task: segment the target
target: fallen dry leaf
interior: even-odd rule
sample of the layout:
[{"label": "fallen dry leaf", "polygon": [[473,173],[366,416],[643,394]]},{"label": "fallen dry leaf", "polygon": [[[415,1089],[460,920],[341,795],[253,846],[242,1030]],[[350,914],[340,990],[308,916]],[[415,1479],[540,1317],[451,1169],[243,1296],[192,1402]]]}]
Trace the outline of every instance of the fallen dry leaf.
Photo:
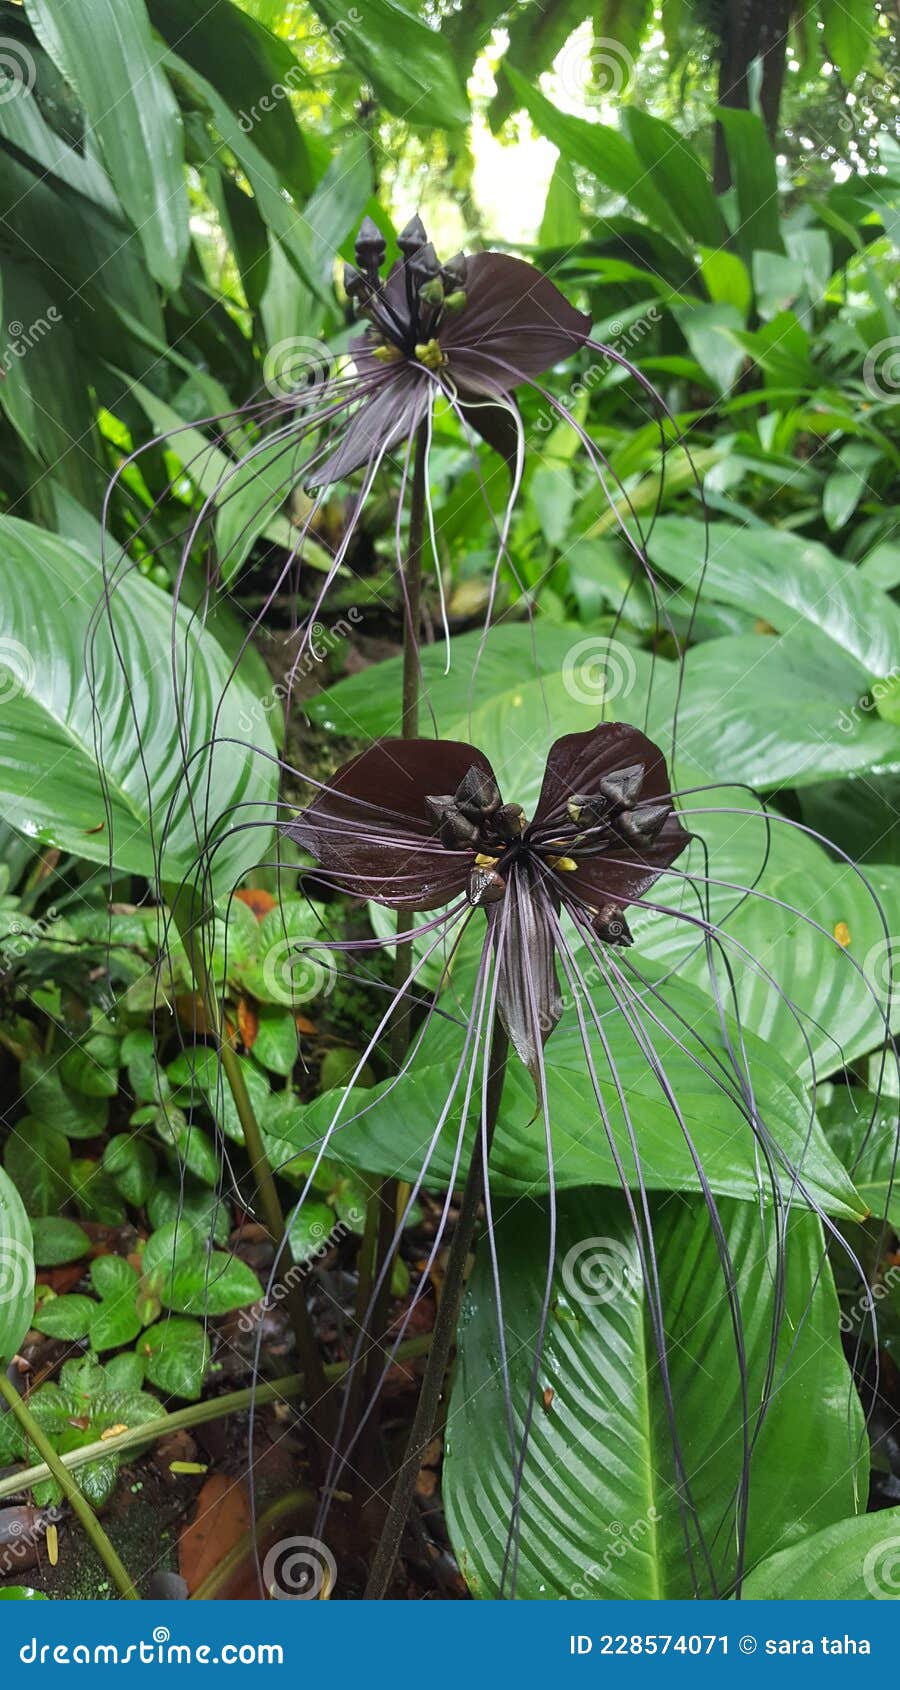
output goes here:
[{"label": "fallen dry leaf", "polygon": [[192,1595],[229,1552],[250,1531],[251,1513],[248,1495],[242,1482],[236,1482],[224,1474],[215,1474],[206,1480],[199,1494],[193,1518],[182,1531],[179,1544],[179,1569]]}]

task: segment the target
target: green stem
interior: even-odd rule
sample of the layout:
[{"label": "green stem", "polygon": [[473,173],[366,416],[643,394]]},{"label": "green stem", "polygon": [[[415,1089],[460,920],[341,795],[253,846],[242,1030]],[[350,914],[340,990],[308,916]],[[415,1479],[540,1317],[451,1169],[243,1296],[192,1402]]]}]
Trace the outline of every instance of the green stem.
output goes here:
[{"label": "green stem", "polygon": [[[292,1374],[273,1381],[244,1388],[168,1413],[118,1434],[88,1444],[57,1457],[60,1466],[69,1472],[101,1457],[120,1456],[142,1448],[175,1431],[188,1429],[222,1417],[249,1409],[254,1403],[258,1406],[301,1396],[305,1388],[303,1374]],[[0,1498],[20,1494],[52,1476],[48,1464],[41,1463],[0,1478]],[[427,1353],[431,1342],[431,1334],[423,1334],[408,1340],[398,1349],[397,1361],[411,1360]],[[324,1371],[328,1382],[339,1380],[347,1370],[348,1362],[326,1364]]]},{"label": "green stem", "polygon": [[473,1151],[447,1262],[430,1352],[419,1396],[416,1412],[365,1594],[365,1600],[381,1600],[387,1596],[414,1494],[416,1481],[424,1453],[434,1433],[447,1366],[456,1331],[467,1262],[485,1185],[486,1165],[501,1100],[509,1039],[497,1018],[491,1042],[484,1121],[485,1133],[479,1132]]},{"label": "green stem", "polygon": [[335,1426],[323,1366],[311,1322],[302,1283],[298,1283],[277,1188],[265,1149],[262,1134],[248,1090],[241,1064],[225,1033],[218,996],[203,953],[202,933],[205,922],[197,908],[196,893],[192,888],[167,888],[167,897],[172,917],[184,945],[198,993],[204,1004],[209,1024],[215,1035],[222,1064],[234,1101],[249,1158],[252,1178],[258,1191],[264,1223],[279,1255],[278,1279],[286,1301],[301,1368],[307,1384],[308,1418],[316,1437],[311,1440],[310,1458],[320,1478],[325,1472],[325,1454],[322,1441],[329,1442]]},{"label": "green stem", "polygon": [[65,1466],[45,1433],[37,1423],[27,1406],[7,1377],[5,1371],[0,1370],[0,1393],[20,1425],[27,1441],[35,1446],[42,1457],[49,1476],[55,1479],[124,1600],[138,1600],[138,1594],[131,1578],[82,1491]]}]

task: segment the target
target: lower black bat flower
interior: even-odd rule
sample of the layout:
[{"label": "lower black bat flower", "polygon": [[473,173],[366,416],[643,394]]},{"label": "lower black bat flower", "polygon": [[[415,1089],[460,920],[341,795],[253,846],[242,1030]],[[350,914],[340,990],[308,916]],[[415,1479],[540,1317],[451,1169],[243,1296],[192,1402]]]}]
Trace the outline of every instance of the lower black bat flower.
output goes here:
[{"label": "lower black bat flower", "polygon": [[460,900],[460,908],[484,908],[493,940],[504,930],[498,954],[497,1008],[516,1051],[537,1082],[537,1054],[559,1021],[562,1007],[556,965],[558,917],[562,909],[608,945],[627,946],[632,942],[625,912],[674,862],[690,840],[674,810],[664,755],[642,732],[625,724],[611,723],[558,739],[549,753],[538,805],[530,820],[517,802],[504,801],[487,758],[462,741],[384,739],[345,764],[287,832],[314,856],[330,880],[354,896],[409,912],[430,911]]}]

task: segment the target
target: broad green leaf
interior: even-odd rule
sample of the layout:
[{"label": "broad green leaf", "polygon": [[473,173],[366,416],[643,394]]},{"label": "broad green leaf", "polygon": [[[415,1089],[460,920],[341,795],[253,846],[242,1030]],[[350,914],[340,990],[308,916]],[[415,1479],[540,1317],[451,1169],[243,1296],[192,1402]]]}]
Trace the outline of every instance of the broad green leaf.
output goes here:
[{"label": "broad green leaf", "polygon": [[746,320],[752,300],[752,283],[745,264],[736,254],[717,248],[702,250],[701,273],[711,301],[715,303],[732,305],[740,312],[742,320]]},{"label": "broad green leaf", "polygon": [[119,196],[140,238],[149,272],[170,292],[178,287],[189,243],[188,212],[181,119],[178,106],[161,65],[161,53],[154,42],[143,0],[79,0],[78,4],[53,5],[49,0],[28,0],[26,11],[40,40],[80,97],[92,133],[100,147]]},{"label": "broad green leaf", "polygon": [[560,149],[560,154],[594,174],[602,185],[625,197],[634,208],[644,213],[653,226],[683,245],[680,225],[665,196],[656,186],[634,146],[619,130],[562,112],[511,65],[506,65],[504,73],[511,85],[517,101],[529,114],[537,130]]},{"label": "broad green leaf", "polygon": [[[445,676],[445,651],[440,643],[424,647],[420,653],[426,695],[436,711],[440,732],[446,733],[450,722],[458,726],[469,710],[495,701],[501,692],[515,696],[539,676],[557,674],[575,646],[586,639],[585,631],[575,623],[561,626],[540,622],[535,630],[526,624],[503,623],[492,629],[485,643],[481,629],[457,637],[452,641],[450,673]],[[399,682],[403,663],[398,657],[379,664],[379,688],[372,687],[371,676],[363,672],[342,681],[306,704],[307,711],[314,721],[337,733],[372,738],[400,733]],[[547,711],[542,715],[549,738],[555,737]]]},{"label": "broad green leaf", "polygon": [[629,136],[648,177],[663,195],[689,240],[698,244],[715,247],[727,245],[728,229],[713,191],[710,179],[695,152],[671,125],[636,106],[626,108],[625,119]]},{"label": "broad green leaf", "polygon": [[20,1193],[7,1173],[0,1170],[0,1362],[7,1363],[17,1352],[20,1344],[31,1323],[34,1295],[34,1264],[31,1232],[27,1215]]},{"label": "broad green leaf", "polygon": [[726,303],[700,304],[675,313],[692,354],[720,393],[725,393],[732,387],[745,356],[743,349],[735,340],[733,331],[742,327],[743,320],[738,307]]},{"label": "broad green leaf", "polygon": [[278,173],[288,191],[304,198],[313,187],[312,166],[303,134],[293,114],[290,93],[309,87],[309,73],[286,42],[227,0],[147,0],[151,23],[229,102],[239,120]]},{"label": "broad green leaf", "polygon": [[203,1327],[198,1321],[176,1317],[169,1317],[161,1320],[142,1335],[137,1347],[137,1353],[144,1361],[147,1380],[166,1394],[193,1400],[199,1398],[209,1361],[209,1343]]},{"label": "broad green leaf", "polygon": [[31,1323],[40,1331],[51,1337],[66,1341],[76,1341],[87,1336],[93,1316],[98,1306],[89,1296],[78,1293],[47,1297],[38,1302]]},{"label": "broad green leaf", "polygon": [[900,1558],[900,1508],[891,1508],[833,1523],[760,1562],[749,1574],[743,1593],[748,1600],[866,1601],[898,1598],[898,1562]]},{"label": "broad green leaf", "polygon": [[[807,784],[899,761],[898,730],[863,708],[870,682],[861,664],[813,627],[798,620],[795,626],[779,636],[744,635],[706,641],[688,652],[678,718],[678,742],[682,753],[714,783],[745,782],[762,791]],[[676,690],[670,671],[658,672],[649,717],[649,731],[665,745],[671,735]]]},{"label": "broad green leaf", "polygon": [[226,1241],[230,1227],[229,1210],[224,1200],[215,1197],[206,1185],[202,1185],[188,1175],[178,1177],[164,1176],[159,1180],[147,1203],[148,1217],[152,1226],[158,1230],[172,1221],[195,1231],[201,1239],[213,1239],[220,1244]]},{"label": "broad green leaf", "polygon": [[[78,550],[28,524],[6,516],[0,522],[0,616],[8,651],[14,651],[20,685],[4,708],[4,729],[0,742],[0,794],[6,815],[29,837],[154,879],[160,866],[170,880],[191,872],[201,848],[226,829],[233,804],[250,802],[262,823],[275,792],[274,748],[265,721],[254,721],[253,742],[269,751],[262,759],[244,748],[241,712],[253,714],[253,697],[238,677],[229,682],[230,662],[187,611],[172,609],[172,600],[135,573],[112,597],[109,614],[103,609],[103,577]],[[215,862],[226,886],[266,853],[265,826],[234,837],[217,852]],[[179,721],[193,760],[186,780],[179,740]],[[173,650],[179,670],[178,698],[173,697]],[[216,744],[207,749],[215,722]],[[97,762],[102,753],[104,781]]]},{"label": "broad green leaf", "polygon": [[259,1011],[258,1031],[252,1047],[253,1059],[268,1071],[286,1077],[291,1075],[298,1059],[298,1032],[296,1022],[289,1008],[262,1006]]},{"label": "broad green leaf", "polygon": [[339,52],[353,63],[390,112],[410,123],[453,128],[465,125],[469,119],[468,104],[449,44],[422,19],[395,0],[371,0],[350,19],[344,7],[333,0],[313,0],[314,7],[329,29]]},{"label": "broad green leaf", "polygon": [[753,253],[759,250],[780,253],[784,251],[775,159],[763,121],[756,113],[731,107],[719,107],[716,114],[724,132],[732,176],[737,191],[738,219],[736,245],[748,264]]},{"label": "broad green leaf", "polygon": [[[573,1010],[548,1042],[546,1056],[554,1183],[558,1190],[588,1184],[618,1186],[621,1177],[615,1155],[632,1185],[641,1177],[650,1189],[697,1192],[698,1174],[687,1141],[688,1133],[714,1192],[758,1201],[769,1186],[754,1133],[735,1099],[736,1079],[727,1094],[698,1062],[715,1071],[715,1058],[728,1062],[716,1004],[692,987],[668,982],[663,991],[670,1008],[653,1006],[664,1026],[655,1026],[645,1008],[639,1017],[677,1101],[682,1126],[627,1021],[601,985],[593,988],[591,997],[602,1019],[612,1058],[592,1039],[593,1066],[609,1125],[606,1131]],[[354,1167],[413,1181],[418,1173],[457,1072],[458,1029],[446,1022],[400,1083],[323,1097],[279,1121],[279,1134],[303,1150],[336,1126],[326,1148]],[[763,1122],[784,1189],[792,1184],[786,1164],[801,1168],[803,1188],[830,1213],[860,1217],[866,1210],[810,1113],[809,1102],[791,1067],[768,1045],[744,1029],[744,1048],[759,1120]],[[544,1130],[535,1116],[534,1088],[524,1068],[514,1060],[509,1067],[491,1159],[491,1184],[498,1195],[546,1192],[550,1180]],[[451,1180],[465,1084],[460,1081],[427,1173],[426,1188],[440,1188]],[[475,1084],[467,1125],[466,1145],[473,1143],[481,1089]],[[636,1129],[637,1160],[629,1138],[619,1087]],[[729,1035],[734,1046],[738,1032],[732,1024]]]},{"label": "broad green leaf", "polygon": [[[654,1200],[651,1209],[672,1403],[684,1475],[679,1483],[648,1294],[628,1209],[620,1194],[588,1190],[561,1196],[549,1322],[536,1378],[536,1399],[520,1497],[516,1596],[525,1599],[666,1599],[729,1594],[735,1574],[736,1507],[743,1463],[741,1378],[722,1262],[704,1204]],[[777,1321],[773,1230],[749,1204],[720,1204],[724,1241],[733,1265],[746,1361],[749,1434],[754,1437],[774,1339],[778,1340],[770,1398],[750,1463],[747,1564],[864,1505],[866,1477],[862,1448],[862,1416],[840,1346],[836,1302],[820,1227],[813,1217],[792,1214],[786,1239],[785,1314]],[[460,1325],[460,1350],[446,1433],[444,1496],[453,1547],[474,1596],[497,1596],[512,1515],[514,1470],[502,1386],[501,1360],[487,1239],[482,1238]],[[547,1272],[547,1204],[499,1210],[495,1223],[516,1452],[520,1449]]]},{"label": "broad green leaf", "polygon": [[31,1227],[35,1264],[40,1267],[49,1267],[77,1261],[88,1254],[90,1247],[90,1240],[82,1228],[75,1222],[64,1217],[53,1215],[32,1218]]},{"label": "broad green leaf", "polygon": [[828,1141],[852,1177],[856,1188],[877,1217],[886,1216],[896,1229],[900,1224],[900,1162],[896,1097],[881,1099],[861,1088],[836,1086],[833,1098],[819,1109],[819,1118]]},{"label": "broad green leaf", "polygon": [[63,1134],[31,1117],[24,1117],[18,1121],[7,1140],[4,1152],[4,1167],[31,1216],[45,1216],[54,1214],[71,1198],[73,1189],[70,1146]]},{"label": "broad green leaf", "polygon": [[134,1341],[141,1329],[142,1322],[136,1304],[137,1279],[133,1276],[134,1287],[129,1297],[122,1294],[94,1305],[89,1328],[90,1348],[99,1354]]},{"label": "broad green leaf", "polygon": [[862,577],[858,567],[835,556],[822,544],[782,530],[715,522],[706,534],[702,524],[687,517],[663,516],[655,526],[648,546],[652,564],[696,593],[736,605],[769,622],[780,633],[788,632],[800,617],[827,636],[841,653],[852,655],[873,676],[886,676],[896,664],[900,642],[900,608],[881,590]]},{"label": "broad green leaf", "polygon": [[309,1201],[303,1204],[291,1221],[289,1232],[290,1249],[294,1262],[300,1264],[312,1259],[323,1250],[337,1223],[337,1215],[326,1203]]},{"label": "broad green leaf", "polygon": [[568,158],[560,154],[555,165],[549,186],[539,233],[539,242],[542,248],[569,248],[580,240],[582,231],[580,198],[572,165]]},{"label": "broad green leaf", "polygon": [[848,86],[852,85],[865,63],[875,37],[876,13],[867,0],[821,0],[821,14],[828,53]]},{"label": "broad green leaf", "polygon": [[126,1201],[138,1207],[144,1204],[153,1188],[156,1175],[156,1161],[152,1148],[141,1139],[127,1134],[119,1134],[110,1139],[104,1149],[103,1168],[112,1178]]},{"label": "broad green leaf", "polygon": [[90,1095],[67,1084],[64,1075],[64,1066],[52,1058],[39,1055],[26,1059],[21,1068],[22,1096],[34,1117],[73,1140],[93,1138],[104,1129],[108,1116],[108,1101],[106,1095]]},{"label": "broad green leaf", "polygon": [[[888,943],[878,905],[890,914],[900,907],[900,871],[894,867],[866,864],[865,877],[775,814],[769,815],[737,790],[685,797],[686,821],[704,842],[690,845],[676,870],[701,877],[690,884],[676,873],[658,882],[651,903],[696,918],[699,892],[720,935],[710,963],[696,925],[636,905],[629,920],[637,942],[633,959],[678,968],[680,976],[731,1006],[730,966],[742,1023],[767,1042],[807,1080],[843,1068],[880,1043],[886,1033]],[[900,1024],[900,1002],[895,991],[891,1007],[893,1025]]]},{"label": "broad green leaf", "polygon": [[219,1251],[213,1251],[207,1256],[176,1267],[169,1277],[164,1278],[161,1292],[163,1304],[177,1313],[194,1315],[208,1318],[221,1315],[256,1302],[261,1294],[260,1281],[250,1267],[238,1258]]}]

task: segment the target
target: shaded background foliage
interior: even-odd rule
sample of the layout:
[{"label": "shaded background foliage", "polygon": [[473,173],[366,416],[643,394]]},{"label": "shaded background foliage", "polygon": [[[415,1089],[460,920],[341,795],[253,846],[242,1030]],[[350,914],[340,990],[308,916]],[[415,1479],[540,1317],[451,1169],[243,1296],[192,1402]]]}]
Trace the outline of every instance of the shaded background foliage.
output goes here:
[{"label": "shaded background foliage", "polygon": [[[896,1097],[870,992],[889,988],[893,954],[870,898],[838,852],[777,822],[801,821],[864,867],[894,933],[900,908],[900,543],[896,531],[900,342],[896,286],[900,191],[896,21],[888,5],[557,0],[547,6],[271,0],[31,0],[0,6],[0,364],[0,637],[4,1110],[4,1234],[35,1257],[1,1336],[6,1357],[27,1341],[55,1375],[32,1396],[45,1428],[69,1452],[123,1421],[132,1427],[249,1372],[251,1352],[224,1323],[256,1304],[267,1265],[242,1239],[243,1131],[198,1029],[188,959],[172,942],[160,1008],[158,881],[189,874],[199,841],[180,771],[171,629],[190,685],[189,744],[221,736],[195,774],[211,783],[213,821],[241,802],[273,805],[292,604],[276,598],[226,693],[227,674],[309,507],[260,456],[218,504],[221,477],[266,440],[247,401],[274,396],[302,406],[309,370],[331,371],[352,334],[339,267],[366,212],[389,238],[418,206],[441,250],[492,242],[530,257],[591,312],[596,332],[659,389],[672,419],[664,424],[622,366],[588,352],[554,379],[559,400],[610,460],[608,499],[556,415],[522,395],[528,459],[492,636],[470,692],[495,540],[478,486],[502,475],[485,450],[477,470],[450,418],[436,420],[431,494],[455,651],[449,678],[438,646],[422,658],[441,732],[477,742],[518,800],[534,803],[548,707],[555,734],[583,729],[586,715],[628,714],[667,743],[679,684],[674,649],[631,562],[619,524],[643,520],[670,618],[688,642],[679,715],[680,786],[745,782],[772,810],[735,785],[705,827],[721,881],[762,889],[730,921],[735,938],[772,973],[806,1025],[752,968],[738,968],[739,1004],[786,1137],[802,1145],[814,1055],[819,1119],[803,1166],[820,1203],[847,1224],[880,1296],[882,1389],[875,1394],[861,1288],[840,1260],[841,1328],[814,1218],[800,1214],[788,1305],[811,1310],[789,1388],[766,1427],[749,1538],[756,1595],[816,1563],[783,1561],[809,1533],[825,1534],[852,1594],[889,1525],[848,1519],[866,1503],[867,1473],[848,1459],[846,1333],[874,1430],[873,1504],[897,1501],[895,1278],[875,1214],[891,1193]],[[660,1463],[658,1383],[641,1302],[580,1306],[562,1280],[550,1353],[562,1413],[541,1423],[520,1594],[684,1594],[679,1548],[667,1529],[610,1559],[610,1522],[639,1520],[638,1496],[671,1513],[674,1474]],[[258,841],[236,834],[219,855],[213,972],[273,1161],[295,1190],[373,1016],[359,980],[339,978],[323,950],[301,999],[283,981],[285,939],[321,940],[334,912],[280,888]],[[397,730],[400,604],[392,568],[396,463],[368,506],[302,678],[304,721],[290,720],[288,750],[302,766],[331,767],[328,735],[355,740]],[[451,1542],[473,1594],[497,1590],[510,1507],[483,1261],[461,1347],[443,1481]],[[292,1241],[301,1261],[322,1253],[338,1305],[373,1176],[411,1172],[417,1120],[454,1056],[439,1034],[401,1092],[372,1070],[370,1110],[321,1169]],[[643,1088],[680,1343],[718,1358],[723,1427],[739,1395],[723,1332],[699,1305],[718,1268],[693,1208],[666,1208],[665,1193],[690,1189],[691,1167]],[[610,1162],[578,1130],[593,1101],[560,1032],[554,1071],[566,1254],[592,1233],[632,1249]],[[520,1193],[543,1200],[547,1177],[514,1082],[497,1140],[498,1238],[517,1290],[507,1317],[525,1339],[536,1302]],[[752,1379],[764,1368],[769,1279],[749,1257],[746,1223],[754,1172],[698,1086],[695,1129],[746,1277]],[[706,972],[679,925],[636,912],[641,967],[679,971],[676,1002],[694,1027],[715,1015]],[[709,1403],[684,1377],[687,1440],[709,1483],[701,1507],[712,1532],[729,1496],[727,1441],[705,1452]],[[301,616],[345,532],[351,495],[334,489],[302,551]],[[553,1477],[572,1449],[591,1446],[619,1460],[604,1490],[588,1462],[572,1476],[571,1529],[560,1528]],[[121,1494],[116,1451],[80,1470],[98,1506]],[[208,499],[214,518],[199,534],[173,611],[182,535]],[[134,567],[116,589],[111,620],[97,610],[118,547]],[[513,1362],[515,1410],[524,1415],[529,1369]],[[7,1416],[4,1461],[24,1456]],[[634,1389],[603,1396],[621,1371]]]}]

